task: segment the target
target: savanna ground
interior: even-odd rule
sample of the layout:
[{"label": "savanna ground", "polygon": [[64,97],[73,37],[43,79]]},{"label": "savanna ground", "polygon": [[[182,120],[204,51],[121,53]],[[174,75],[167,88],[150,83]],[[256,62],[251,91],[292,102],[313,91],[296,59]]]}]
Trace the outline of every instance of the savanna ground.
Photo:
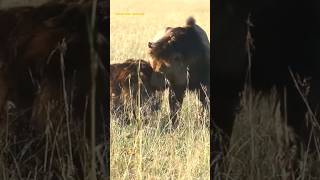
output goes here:
[{"label": "savanna ground", "polygon": [[[168,93],[165,91],[161,110],[140,118],[145,122],[141,127],[136,122],[126,126],[122,126],[117,122],[125,112],[119,112],[111,115],[111,147],[110,151],[111,165],[111,179],[209,179],[210,169],[210,141],[209,126],[204,125],[209,123],[209,114],[207,111],[201,116],[201,104],[197,99],[197,94],[188,92],[184,101],[179,121],[179,127],[174,131],[169,132],[167,127],[170,126],[168,101],[167,99]],[[147,45],[159,31],[163,31],[165,27],[183,26],[187,17],[193,16],[198,24],[210,35],[210,13],[209,0],[175,0],[153,1],[137,0],[133,1],[115,0],[111,1],[110,29],[111,63],[122,62],[129,58],[141,58],[147,60]],[[132,118],[131,121],[138,121]]]}]

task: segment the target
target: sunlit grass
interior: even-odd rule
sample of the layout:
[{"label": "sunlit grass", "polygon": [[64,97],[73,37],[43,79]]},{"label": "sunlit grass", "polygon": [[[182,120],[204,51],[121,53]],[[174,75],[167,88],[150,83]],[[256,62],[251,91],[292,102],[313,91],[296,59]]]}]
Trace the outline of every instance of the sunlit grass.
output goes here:
[{"label": "sunlit grass", "polygon": [[[144,124],[140,130],[135,122],[129,125],[122,126],[116,119],[122,114],[111,114],[111,178],[114,179],[139,179],[140,177],[144,179],[166,179],[167,177],[173,179],[187,179],[191,178],[208,179],[209,175],[210,142],[209,129],[205,123],[208,123],[208,112],[201,113],[202,106],[194,100],[196,100],[195,94],[189,94],[185,100],[185,105],[182,110],[179,120],[179,127],[174,131],[169,131],[170,122],[168,119],[167,101],[163,102],[164,106],[160,112],[156,112],[146,117],[142,116]],[[136,119],[130,119],[134,122]]]},{"label": "sunlit grass", "polygon": [[[111,7],[110,18],[110,42],[111,50],[110,59],[112,63],[123,61],[127,58],[137,57],[138,58],[147,59],[147,43],[153,39],[157,32],[163,31],[165,27],[172,26],[172,27],[179,26],[183,26],[187,17],[192,16],[196,19],[197,24],[201,26],[206,32],[209,37],[210,35],[210,9],[209,5],[210,1],[206,0],[207,1],[202,0],[198,1],[194,0],[180,0],[172,1],[168,0],[153,2],[155,1],[144,1],[140,0],[130,1],[122,1],[124,0],[117,1],[115,0],[110,3]],[[118,13],[129,13],[130,15],[122,15]],[[144,13],[141,15],[132,15],[134,13]]]},{"label": "sunlit grass", "polygon": [[[163,97],[162,109],[158,111],[141,118],[144,122],[141,129],[136,123],[123,126],[118,123],[118,119],[126,112],[111,114],[111,148],[110,152],[111,164],[111,179],[209,179],[210,175],[210,149],[209,114],[206,110],[202,115],[202,106],[197,98],[197,94],[188,92],[186,95],[179,119],[179,128],[173,131],[169,131],[170,123],[169,119],[168,94],[167,91]],[[113,0],[111,3],[111,11],[110,26],[111,30],[110,41],[111,50],[110,59],[110,63],[122,62],[129,58],[135,58],[148,59],[147,50],[147,45],[159,31],[163,31],[166,26],[183,26],[186,20],[189,16],[193,16],[197,22],[209,35],[210,27],[210,18],[209,5],[210,1],[182,0],[171,1],[167,0],[154,2],[155,1],[143,1],[139,0],[133,1]]]}]

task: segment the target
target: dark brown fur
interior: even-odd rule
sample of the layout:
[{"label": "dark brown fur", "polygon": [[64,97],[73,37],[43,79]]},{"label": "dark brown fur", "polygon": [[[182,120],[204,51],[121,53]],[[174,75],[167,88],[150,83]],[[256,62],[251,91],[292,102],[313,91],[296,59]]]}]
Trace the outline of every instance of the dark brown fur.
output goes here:
[{"label": "dark brown fur", "polygon": [[[155,98],[157,91],[163,90],[165,86],[164,77],[159,73],[154,72],[149,63],[143,60],[136,60],[130,59],[122,63],[114,64],[110,65],[110,92],[111,108],[113,112],[123,113],[124,108],[131,103],[137,106],[137,99],[140,94],[141,105],[141,106],[145,105],[149,101],[151,108],[151,112],[160,108],[160,104],[159,99]],[[139,87],[139,83],[141,83],[140,88],[140,93],[138,91]],[[140,77],[141,82],[138,81]]]},{"label": "dark brown fur", "polygon": [[179,110],[184,98],[186,87],[193,91],[199,91],[200,95],[200,99],[203,105],[207,105],[208,101],[210,85],[210,62],[209,41],[204,31],[199,26],[195,24],[195,21],[192,17],[186,20],[186,26],[182,27],[174,27],[176,28],[167,27],[163,36],[155,42],[149,42],[148,46],[150,49],[149,53],[151,57],[150,62],[151,65],[156,72],[162,72],[170,82],[170,93],[169,97],[170,109],[170,116],[173,121],[173,126],[177,126],[176,119],[177,110]]},{"label": "dark brown fur", "polygon": [[[107,46],[104,31],[99,28],[103,26],[98,20],[95,24],[97,29],[93,31],[93,46],[98,58],[91,58],[88,26],[91,14],[91,6],[87,4],[48,3],[38,7],[26,7],[16,8],[0,11],[0,23],[9,24],[0,30],[0,38],[3,42],[0,46],[0,94],[0,105],[1,115],[5,115],[7,110],[6,105],[10,100],[15,106],[14,113],[16,117],[11,117],[15,122],[9,130],[12,135],[17,137],[21,140],[29,140],[43,136],[47,127],[53,132],[67,132],[59,129],[59,123],[69,121],[72,138],[85,136],[90,143],[91,137],[91,116],[90,103],[92,98],[95,102],[96,146],[105,142],[105,137],[107,133],[105,117],[107,112],[106,106],[107,102],[107,80],[105,68],[106,55],[103,51]],[[95,97],[91,97],[91,88],[93,84],[91,77],[91,60],[96,64]],[[35,149],[42,148],[41,143],[36,143],[31,147]],[[1,116],[1,122],[8,122],[5,116]],[[78,162],[77,169],[81,168]],[[66,136],[60,133],[61,137]]]}]

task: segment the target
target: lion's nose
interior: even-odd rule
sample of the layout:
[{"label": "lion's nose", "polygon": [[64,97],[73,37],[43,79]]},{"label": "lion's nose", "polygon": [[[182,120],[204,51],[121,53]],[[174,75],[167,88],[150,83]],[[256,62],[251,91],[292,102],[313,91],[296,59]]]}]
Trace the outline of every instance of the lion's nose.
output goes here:
[{"label": "lion's nose", "polygon": [[148,42],[148,47],[151,48],[152,48],[152,42]]}]

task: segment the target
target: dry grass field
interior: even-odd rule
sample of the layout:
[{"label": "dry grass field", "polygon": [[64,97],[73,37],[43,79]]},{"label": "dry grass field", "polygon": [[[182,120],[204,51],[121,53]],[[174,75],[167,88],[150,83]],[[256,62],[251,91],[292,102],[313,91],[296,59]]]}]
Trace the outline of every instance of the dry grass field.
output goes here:
[{"label": "dry grass field", "polygon": [[[192,93],[187,93],[183,106],[181,116],[178,118],[180,123],[178,129],[173,132],[169,132],[166,127],[169,123],[169,114],[167,97],[168,93],[166,91],[161,110],[150,115],[141,118],[145,123],[141,127],[136,123],[126,126],[119,125],[118,120],[126,112],[111,114],[111,147],[110,151],[111,165],[111,179],[209,179],[210,141],[209,127],[204,124],[209,122],[209,114],[207,111],[203,117],[200,114],[201,103],[197,100],[196,94]],[[163,31],[166,26],[183,26],[188,16],[193,16],[198,24],[210,35],[210,13],[209,0],[175,0],[153,1],[137,0],[133,1],[115,0],[111,0],[111,5],[110,30],[111,48],[110,63],[122,62],[129,58],[141,58],[147,60],[147,45],[158,31]]]},{"label": "dry grass field", "polygon": [[[156,112],[149,112],[146,116],[142,115],[139,120],[131,118],[132,121],[143,120],[144,124],[134,123],[127,125],[122,125],[118,123],[125,112],[119,112],[111,115],[110,123],[111,129],[110,166],[112,179],[210,179],[210,145],[209,112],[205,111],[204,115],[200,113],[202,109],[201,103],[197,99],[197,94],[187,92],[179,119],[179,127],[174,131],[168,131],[169,122],[168,91],[163,94],[162,109]],[[224,179],[233,180],[276,180],[291,179],[292,172],[285,170],[284,164],[288,162],[298,147],[287,148],[286,140],[291,137],[290,129],[283,127],[283,121],[280,117],[279,106],[276,92],[261,97],[258,93],[244,92],[247,96],[241,99],[241,108],[237,116],[234,133],[231,139],[230,150],[225,158],[228,164],[223,174]],[[110,63],[122,62],[129,58],[139,58],[147,60],[147,44],[157,32],[168,26],[182,26],[188,16],[192,15],[210,37],[210,10],[209,6],[210,0],[168,0],[156,1],[136,0],[132,1],[118,0],[111,0],[111,6]],[[68,149],[60,148],[69,145],[66,137],[67,133],[63,129],[59,131],[48,133],[46,143],[46,154],[55,149],[60,155],[45,154],[44,160],[50,162],[49,168],[42,164],[31,168],[27,162],[35,156],[27,157],[29,143],[17,151],[15,157],[10,150],[11,142],[7,141],[9,134],[1,134],[0,151],[0,179],[38,179],[40,171],[50,172],[52,159],[58,160],[61,179],[76,179],[71,177],[73,169],[70,165],[70,157]],[[317,158],[311,159],[305,152],[301,152],[302,158],[299,163],[300,174],[298,180],[315,180],[320,179],[320,168],[319,153]],[[0,0],[0,8],[24,5],[37,5],[47,0]],[[87,146],[83,146],[83,142],[79,140],[84,156],[80,160],[84,165],[84,171],[88,175],[90,158]],[[31,171],[25,172],[20,172],[23,166],[28,166]],[[10,157],[14,162],[9,167],[6,161]],[[21,173],[29,173],[28,177],[23,178]]]},{"label": "dry grass field", "polygon": [[[233,133],[230,144],[230,148],[225,158],[228,162],[225,170],[221,175],[226,179],[234,179],[271,180],[269,179],[281,180],[294,179],[294,175],[298,180],[309,179],[315,180],[320,178],[319,153],[312,156],[305,151],[299,151],[299,144],[293,140],[293,131],[285,125],[285,121],[281,118],[277,92],[272,90],[269,94],[262,94],[258,92],[244,91],[238,115],[237,115]],[[297,160],[298,166],[294,168],[295,156],[302,157]],[[306,121],[311,121],[307,115]]]},{"label": "dry grass field", "polygon": [[[180,126],[177,131],[170,133],[163,132],[162,128],[168,121],[168,102],[164,100],[162,110],[151,117],[145,117],[146,125],[140,128],[135,125],[120,127],[115,121],[120,114],[112,114],[111,129],[111,178],[116,179],[209,179],[209,129],[196,122],[203,120],[208,121],[209,117],[198,117],[199,102],[195,99],[196,95],[191,93],[187,95],[180,119]],[[236,180],[271,180],[293,179],[294,171],[300,171],[296,179],[320,179],[319,158],[312,158],[305,152],[297,152],[298,146],[290,144],[290,139],[292,135],[291,129],[284,126],[284,121],[280,116],[280,112],[277,93],[273,91],[269,94],[262,95],[255,92],[243,92],[247,96],[242,98],[241,105],[237,116],[229,152],[225,158],[228,164],[223,174],[223,179]],[[148,58],[146,52],[147,44],[157,32],[167,26],[174,26],[183,25],[186,16],[192,15],[196,18],[197,22],[210,36],[209,11],[209,1],[184,0],[151,2],[143,1],[126,2],[113,0],[111,4],[111,63],[121,62],[128,58]],[[303,158],[298,161],[298,167],[293,167],[293,158],[298,153]]]}]

